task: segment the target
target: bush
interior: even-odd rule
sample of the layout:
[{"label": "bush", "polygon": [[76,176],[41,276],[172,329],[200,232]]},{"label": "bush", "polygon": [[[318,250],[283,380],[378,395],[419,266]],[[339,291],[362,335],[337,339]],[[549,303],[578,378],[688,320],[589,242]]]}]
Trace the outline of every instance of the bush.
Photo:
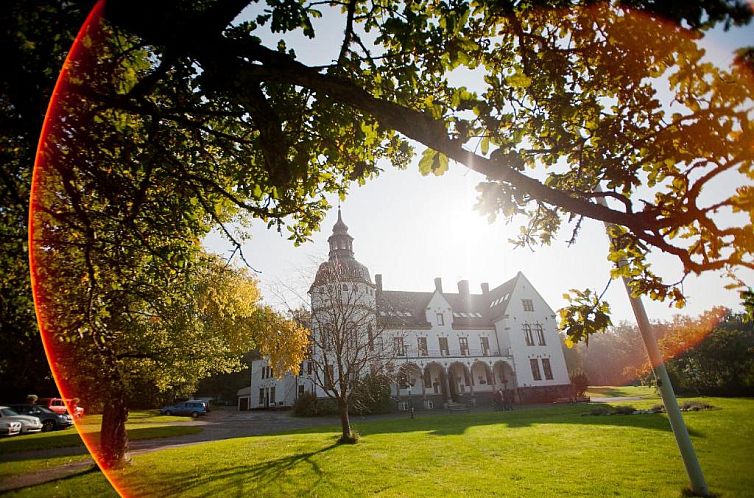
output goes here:
[{"label": "bush", "polygon": [[629,415],[633,414],[636,410],[633,406],[627,405],[623,405],[621,406],[617,406],[613,408],[613,414],[620,415]]},{"label": "bush", "polygon": [[607,408],[603,406],[599,406],[601,407],[596,407],[591,410],[589,414],[597,416],[607,415],[610,413],[608,409],[609,408]]},{"label": "bush", "polygon": [[299,396],[293,406],[293,414],[296,416],[306,417],[317,416],[317,399],[315,395],[309,392],[305,392]]},{"label": "bush", "polygon": [[368,375],[359,380],[354,387],[349,406],[349,414],[365,415],[387,413],[393,410],[394,403],[391,397],[390,389],[391,381],[388,376],[381,374]]},{"label": "bush", "polygon": [[706,403],[695,401],[686,401],[680,405],[680,411],[696,411],[712,409],[714,407]]},{"label": "bush", "polygon": [[294,404],[293,411],[294,416],[306,417],[325,416],[337,414],[337,406],[334,400],[328,399],[317,399],[315,395],[308,392],[306,392],[300,395]]},{"label": "bush", "polygon": [[585,393],[589,386],[590,382],[586,374],[582,371],[574,374],[570,379],[574,389],[576,397],[584,397]]}]

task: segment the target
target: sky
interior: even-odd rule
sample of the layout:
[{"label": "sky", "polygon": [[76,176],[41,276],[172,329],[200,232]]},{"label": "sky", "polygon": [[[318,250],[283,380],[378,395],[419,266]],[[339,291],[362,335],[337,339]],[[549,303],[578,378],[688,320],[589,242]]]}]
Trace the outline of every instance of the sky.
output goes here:
[{"label": "sky", "polygon": [[[467,279],[473,292],[480,293],[480,283],[487,282],[492,289],[513,277],[519,271],[523,272],[555,311],[566,304],[563,294],[572,288],[602,291],[608,282],[610,265],[606,259],[608,242],[602,223],[586,219],[576,243],[568,248],[569,231],[564,231],[551,245],[535,249],[515,248],[507,241],[517,233],[521,220],[507,224],[501,220],[491,224],[473,209],[476,197],[475,187],[482,177],[463,166],[451,163],[450,170],[443,176],[420,176],[417,165],[420,149],[414,162],[404,171],[382,164],[384,172],[376,179],[361,187],[355,186],[341,205],[343,218],[353,236],[355,257],[368,267],[372,276],[382,273],[384,288],[390,290],[432,291],[434,277],[442,277],[445,291],[457,292],[457,281]],[[305,304],[306,294],[318,262],[326,260],[328,249],[327,239],[337,218],[337,210],[334,206],[311,242],[298,247],[276,232],[268,230],[261,224],[253,224],[252,239],[243,246],[246,258],[255,269],[266,301],[281,308]],[[738,292],[723,288],[727,281],[719,274],[710,273],[697,277],[690,275],[683,285],[689,302],[683,310],[669,308],[667,304],[643,299],[651,320],[667,320],[677,313],[696,315],[717,305],[740,309]],[[336,57],[342,30],[342,18],[325,16],[314,28],[321,34],[315,42],[299,38],[289,43],[303,62],[323,65]],[[730,32],[714,31],[705,45],[711,60],[728,61],[733,49],[754,41],[754,28]],[[605,295],[611,305],[613,322],[635,322],[622,281],[613,281]],[[670,257],[653,254],[651,258],[654,270],[672,282],[681,278],[680,266]],[[230,246],[214,233],[204,241],[208,249],[224,255]],[[754,283],[754,271],[739,271],[738,276],[747,282]]]}]

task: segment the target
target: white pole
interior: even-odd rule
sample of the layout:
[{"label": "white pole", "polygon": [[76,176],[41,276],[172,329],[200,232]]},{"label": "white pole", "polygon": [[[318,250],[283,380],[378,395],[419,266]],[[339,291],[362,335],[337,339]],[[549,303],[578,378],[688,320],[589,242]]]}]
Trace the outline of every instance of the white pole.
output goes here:
[{"label": "white pole", "polygon": [[709,496],[709,491],[705,479],[677,401],[663,360],[641,299],[632,296],[626,279],[624,277],[624,285],[628,294],[639,328],[646,349],[657,380],[657,384],[674,434],[688,475],[691,482],[692,491],[697,495],[704,496]]},{"label": "white pole", "polygon": [[[699,496],[709,496],[709,490],[674,393],[670,379],[641,299],[632,295],[627,278],[623,278],[624,286],[627,292],[653,371],[654,371],[665,409],[691,483],[692,491]],[[599,197],[598,202],[607,207],[604,197]],[[625,260],[619,262],[620,267],[628,263]],[[610,224],[604,223],[609,235]],[[598,185],[597,191],[601,191]]]}]

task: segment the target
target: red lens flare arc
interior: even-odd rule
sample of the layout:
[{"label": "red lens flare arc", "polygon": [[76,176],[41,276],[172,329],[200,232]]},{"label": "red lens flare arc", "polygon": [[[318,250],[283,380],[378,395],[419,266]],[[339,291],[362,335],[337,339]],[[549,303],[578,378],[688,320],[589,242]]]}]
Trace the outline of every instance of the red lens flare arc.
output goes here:
[{"label": "red lens flare arc", "polygon": [[[66,94],[70,67],[80,56],[81,50],[91,29],[101,20],[106,0],[99,0],[88,14],[72,44],[59,75],[50,98],[37,147],[31,185],[28,240],[31,283],[37,321],[45,352],[56,385],[65,402],[68,413],[74,413],[70,400],[77,395],[70,390],[65,378],[56,367],[53,352],[54,348],[51,325],[44,313],[44,304],[46,297],[40,286],[40,267],[36,257],[39,250],[37,236],[39,227],[35,220],[35,215],[41,207],[41,183],[48,165],[44,151],[50,132],[51,126],[62,118],[59,102],[60,96]],[[83,430],[82,421],[74,416],[74,424],[87,449],[110,483],[120,496],[126,497],[128,495],[107,469],[102,466],[95,441]]]}]

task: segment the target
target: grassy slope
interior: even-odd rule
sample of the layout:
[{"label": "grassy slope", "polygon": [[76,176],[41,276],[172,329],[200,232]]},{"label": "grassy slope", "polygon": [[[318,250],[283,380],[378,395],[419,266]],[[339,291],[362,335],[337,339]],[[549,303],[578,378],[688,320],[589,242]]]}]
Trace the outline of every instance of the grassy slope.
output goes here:
[{"label": "grassy slope", "polygon": [[[581,416],[587,406],[563,406],[554,408],[520,410],[510,413],[478,413],[428,416],[422,414],[417,420],[399,419],[356,424],[363,438],[356,446],[334,446],[337,435],[334,428],[321,428],[275,436],[250,437],[155,452],[135,457],[133,465],[119,475],[136,495],[225,496],[369,496],[494,496],[657,496],[678,497],[688,481],[664,415],[610,416]],[[750,496],[754,485],[754,464],[751,459],[751,442],[754,438],[754,399],[728,399],[710,398],[704,400],[722,409],[684,414],[712,490],[725,497]],[[53,484],[28,489],[17,496],[98,496],[104,492],[102,476],[92,473]],[[630,403],[637,407],[651,406],[657,399]],[[95,494],[81,492],[95,485]]]}]

